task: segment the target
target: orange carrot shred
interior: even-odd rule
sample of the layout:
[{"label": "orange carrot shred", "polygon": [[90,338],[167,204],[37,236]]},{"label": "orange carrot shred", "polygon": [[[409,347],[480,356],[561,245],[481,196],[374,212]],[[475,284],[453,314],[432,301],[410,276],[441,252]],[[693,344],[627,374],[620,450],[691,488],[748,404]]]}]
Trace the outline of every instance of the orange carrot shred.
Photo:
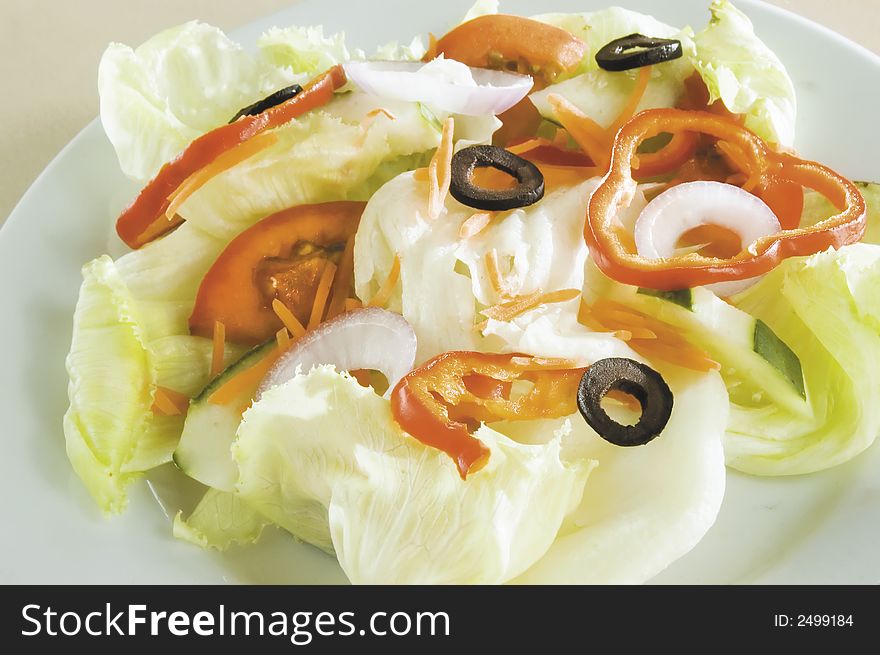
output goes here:
[{"label": "orange carrot shred", "polygon": [[333,318],[345,310],[345,302],[350,293],[354,266],[353,257],[355,241],[355,237],[353,234],[347,242],[339,263],[334,280],[330,301],[328,306],[327,315],[328,320]]},{"label": "orange carrot shred", "polygon": [[190,398],[184,394],[162,386],[157,386],[155,391],[153,404],[151,410],[156,414],[166,416],[176,416],[185,414],[188,409]]},{"label": "orange carrot shred", "polygon": [[218,375],[224,368],[225,340],[225,324],[219,321],[215,321],[213,332],[212,355],[210,373],[212,377]]},{"label": "orange carrot shred", "polygon": [[636,112],[636,110],[644,95],[651,76],[651,66],[640,67],[635,86],[628,99],[615,120],[609,128],[609,141],[613,139],[617,132]]},{"label": "orange carrot shred", "polygon": [[709,357],[709,355],[686,340],[675,327],[661,320],[607,299],[600,299],[590,307],[586,303],[582,303],[578,318],[579,322],[591,329],[618,330],[615,334],[626,333],[628,344],[631,348],[648,359],[658,359],[680,366],[703,372],[720,369],[720,365]]},{"label": "orange carrot shred", "polygon": [[273,132],[264,132],[243,142],[234,148],[222,154],[209,164],[189,176],[169,197],[169,204],[164,215],[171,221],[180,207],[185,201],[202,186],[216,176],[246,160],[279,141],[277,135]]},{"label": "orange carrot shred", "polygon": [[386,279],[375,295],[367,305],[371,307],[382,307],[386,305],[390,298],[399,278],[400,272],[400,259],[398,255],[395,255],[392,266]]},{"label": "orange carrot shred", "polygon": [[344,302],[344,311],[351,311],[357,309],[364,307],[361,301],[355,298],[347,298]]},{"label": "orange carrot shred", "polygon": [[421,183],[425,183],[429,181],[429,173],[427,167],[421,167],[423,168],[418,168],[413,171],[413,179],[417,182]]},{"label": "orange carrot shred", "polygon": [[271,367],[277,360],[281,353],[277,348],[273,348],[265,357],[247,369],[237,374],[230,379],[208,397],[208,402],[212,404],[229,404],[246,392],[250,392],[251,396],[255,393],[259,384],[268,372]]},{"label": "orange carrot shred", "polygon": [[279,351],[286,351],[289,346],[291,342],[290,334],[285,326],[283,327],[276,332],[276,341]]},{"label": "orange carrot shred", "polygon": [[318,326],[322,321],[327,302],[335,275],[338,267],[332,261],[327,261],[318,284],[307,328],[310,330]]},{"label": "orange carrot shred", "polygon": [[428,214],[429,218],[436,219],[442,211],[451,182],[451,163],[453,152],[454,119],[450,116],[444,123],[439,145],[428,167],[429,189]]},{"label": "orange carrot shred", "polygon": [[552,93],[546,97],[560,122],[579,146],[600,169],[607,169],[610,153],[610,146],[606,131],[597,123],[582,112],[568,100],[558,94]]},{"label": "orange carrot shred", "polygon": [[482,315],[500,322],[507,322],[528,311],[542,305],[569,301],[581,295],[579,289],[564,289],[545,293],[541,290],[489,307],[481,311]]},{"label": "orange carrot shred", "polygon": [[277,298],[272,300],[272,308],[275,313],[282,322],[288,331],[296,338],[300,337],[305,333],[306,329],[284,303]]},{"label": "orange carrot shred", "polygon": [[488,226],[492,219],[494,214],[491,212],[479,212],[472,215],[462,223],[459,232],[459,237],[463,239],[468,239],[480,233],[484,228]]},{"label": "orange carrot shred", "polygon": [[493,248],[486,253],[484,257],[491,286],[500,297],[505,298],[511,295],[508,288],[507,282],[501,274],[498,258],[497,250]]}]

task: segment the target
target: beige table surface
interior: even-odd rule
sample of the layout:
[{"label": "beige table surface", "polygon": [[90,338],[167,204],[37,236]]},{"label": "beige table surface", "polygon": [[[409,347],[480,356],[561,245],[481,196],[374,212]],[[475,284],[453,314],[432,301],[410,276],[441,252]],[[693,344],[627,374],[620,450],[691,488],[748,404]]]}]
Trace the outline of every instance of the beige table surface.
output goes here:
[{"label": "beige table surface", "polygon": [[[231,29],[290,5],[294,0],[107,0],[0,0],[0,79],[3,85],[0,120],[0,224],[5,219],[29,185],[61,148],[98,113],[96,82],[97,63],[106,44],[112,40],[135,46],[163,28],[194,18]],[[769,0],[825,25],[880,54],[880,0]],[[623,0],[607,3],[626,5]]]}]

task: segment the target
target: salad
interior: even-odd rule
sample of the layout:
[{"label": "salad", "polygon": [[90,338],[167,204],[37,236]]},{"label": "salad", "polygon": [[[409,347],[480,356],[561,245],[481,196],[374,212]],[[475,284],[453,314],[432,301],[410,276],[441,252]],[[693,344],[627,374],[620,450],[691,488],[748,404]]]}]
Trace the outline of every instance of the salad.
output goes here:
[{"label": "salad", "polygon": [[704,28],[674,27],[627,9],[522,17],[499,13],[498,2],[481,0],[450,31],[364,53],[318,27],[272,28],[248,52],[214,27],[194,21],[160,33],[135,49],[111,43],[99,64],[101,119],[124,173],[143,188],[117,218],[108,253],[85,264],[67,366],[70,380],[64,431],[69,461],[103,512],[124,512],[129,484],[166,465],[199,497],[179,507],[169,531],[202,549],[244,548],[268,529],[279,529],[334,556],[353,583],[642,583],[694,548],[713,524],[723,502],[727,468],[760,477],[808,474],[847,462],[870,446],[879,430],[880,238],[878,187],[798,156],[795,146],[796,92],[782,62],[757,36],[748,18],[727,0],[712,1]]}]

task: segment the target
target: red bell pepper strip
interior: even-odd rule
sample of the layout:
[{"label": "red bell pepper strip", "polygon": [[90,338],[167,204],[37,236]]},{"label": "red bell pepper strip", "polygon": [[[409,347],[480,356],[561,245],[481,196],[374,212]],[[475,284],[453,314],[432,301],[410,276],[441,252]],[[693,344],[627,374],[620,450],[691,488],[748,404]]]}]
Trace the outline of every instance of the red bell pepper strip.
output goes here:
[{"label": "red bell pepper strip", "polygon": [[165,218],[165,212],[174,193],[189,176],[209,164],[225,152],[262,132],[282,125],[330,101],[335,90],[345,84],[346,78],[343,68],[337,65],[311,81],[300,93],[286,101],[257,115],[245,116],[230,124],[221,126],[198,137],[173,159],[165,164],[128,207],[118,217],[116,227],[118,235],[130,248],[137,248],[167,232],[182,221],[179,216]]},{"label": "red bell pepper strip", "polygon": [[[851,182],[824,165],[771,149],[763,140],[730,118],[705,112],[674,109],[653,109],[641,112],[620,129],[614,141],[609,171],[589,200],[584,236],[594,261],[605,274],[621,283],[662,290],[673,290],[718,282],[743,279],[764,274],[788,257],[810,255],[832,247],[836,248],[859,241],[866,228],[866,204],[857,187]],[[675,134],[686,131],[707,134],[728,145],[728,150],[747,165],[752,182],[759,189],[766,189],[782,183],[791,183],[816,190],[829,199],[840,212],[810,227],[785,229],[778,233],[760,239],[743,251],[728,259],[713,258],[694,253],[667,259],[650,259],[642,257],[625,245],[626,237],[617,219],[620,209],[628,205],[636,188],[632,164],[640,142],[664,132]]]},{"label": "red bell pepper strip", "polygon": [[[488,461],[490,452],[484,444],[470,433],[473,423],[481,421],[524,420],[567,416],[577,411],[576,394],[579,383],[586,369],[575,367],[568,360],[550,360],[519,354],[497,354],[463,351],[450,351],[437,356],[407,374],[395,387],[391,396],[392,415],[401,427],[424,444],[444,451],[454,460],[462,479],[482,468]],[[532,390],[515,400],[510,398],[511,384],[517,380],[526,380],[533,383]]]}]

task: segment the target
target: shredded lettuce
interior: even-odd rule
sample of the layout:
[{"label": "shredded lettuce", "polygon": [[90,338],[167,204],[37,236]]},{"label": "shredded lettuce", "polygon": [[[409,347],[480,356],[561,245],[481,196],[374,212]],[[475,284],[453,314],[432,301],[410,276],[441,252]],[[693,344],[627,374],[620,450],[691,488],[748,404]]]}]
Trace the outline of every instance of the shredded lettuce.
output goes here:
[{"label": "shredded lettuce", "polygon": [[695,36],[696,52],[694,63],[707,86],[712,100],[720,99],[731,112],[745,115],[745,125],[764,139],[789,147],[793,145],[795,135],[796,101],[794,86],[782,62],[755,34],[753,26],[747,16],[726,0],[715,0],[710,7],[712,16],[709,26]]},{"label": "shredded lettuce", "polygon": [[268,523],[263,517],[252,509],[235,494],[213,489],[209,489],[188,518],[184,519],[182,511],[178,511],[173,522],[173,535],[179,539],[192,543],[201,547],[223,551],[234,545],[249,545],[257,542]]},{"label": "shredded lettuce", "polygon": [[320,366],[266,392],[245,415],[232,451],[241,471],[237,491],[252,507],[300,538],[335,554],[351,582],[359,583],[498,583],[520,574],[549,548],[565,515],[577,505],[593,463],[590,459],[562,460],[561,433],[541,445],[521,445],[484,426],[475,433],[493,452],[486,467],[462,481],[451,458],[441,451],[426,447],[403,432],[392,419],[389,402],[328,366]]}]

